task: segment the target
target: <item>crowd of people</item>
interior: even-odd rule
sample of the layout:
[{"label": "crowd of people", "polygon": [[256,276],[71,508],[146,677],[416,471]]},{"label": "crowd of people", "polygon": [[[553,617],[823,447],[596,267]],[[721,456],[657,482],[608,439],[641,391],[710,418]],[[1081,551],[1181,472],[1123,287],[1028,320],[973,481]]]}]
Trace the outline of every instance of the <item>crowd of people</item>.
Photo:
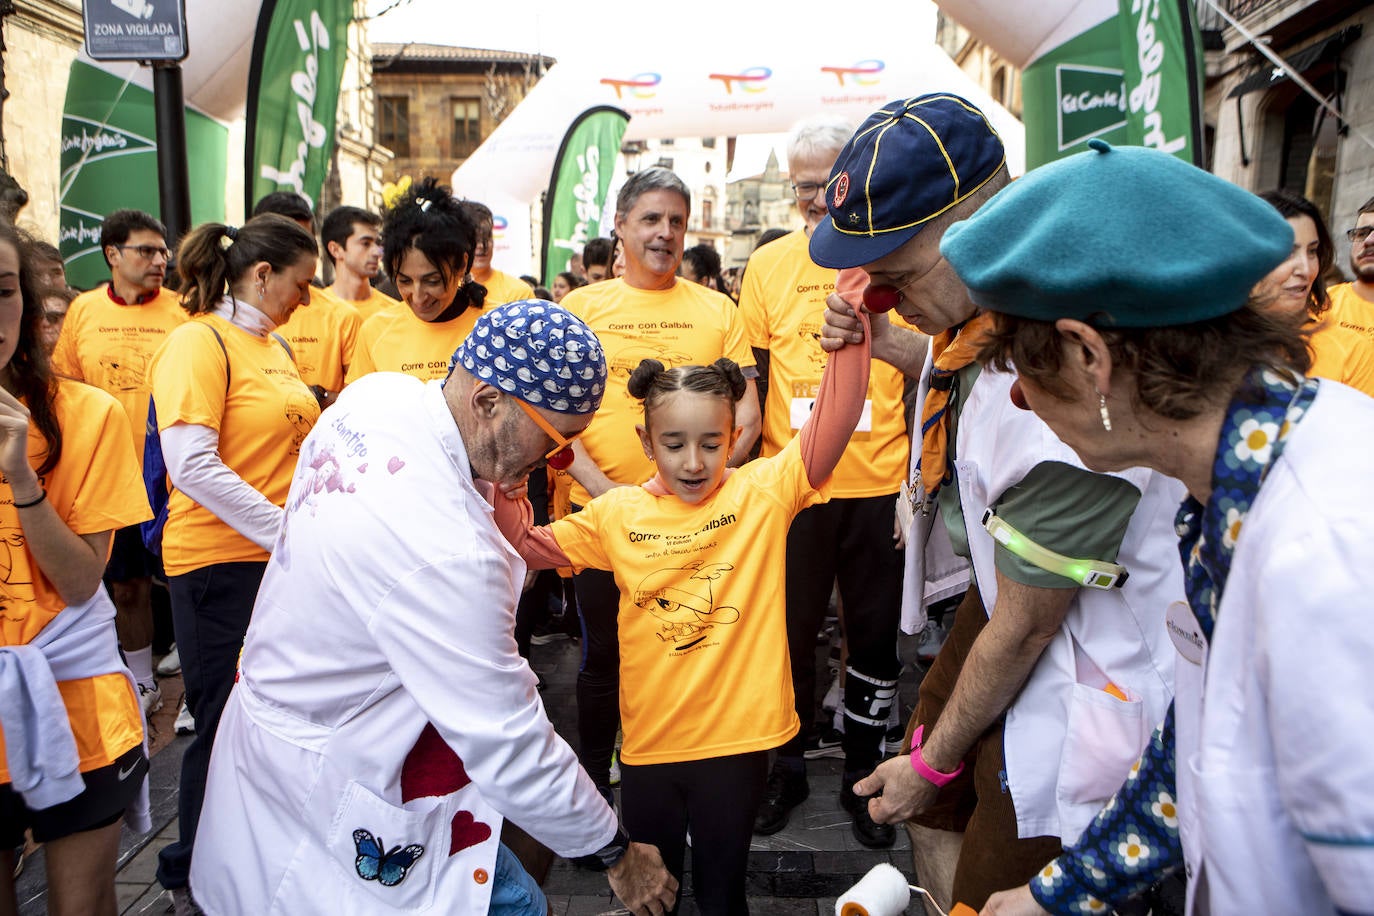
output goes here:
[{"label": "crowd of people", "polygon": [[[148,718],[164,701],[156,674],[180,671],[185,684],[178,840],[160,850],[157,876],[177,914],[470,912],[534,916],[550,909],[540,885],[551,853],[600,871],[633,914],[676,913],[690,846],[694,902],[702,914],[744,914],[751,838],[779,832],[810,793],[807,760],[842,756],[841,803],[857,843],[882,850],[904,829],[931,914],[960,902],[989,914],[1097,913],[1124,906],[1181,869],[1190,913],[1366,913],[1374,879],[1374,797],[1363,788],[1362,738],[1374,725],[1359,661],[1374,649],[1364,618],[1362,528],[1374,507],[1358,446],[1374,436],[1374,199],[1347,232],[1354,282],[1335,283],[1336,243],[1318,206],[1289,190],[1254,195],[1158,151],[1102,143],[1012,181],[1001,139],[979,109],[955,95],[895,100],[857,125],[824,115],[797,124],[786,151],[800,228],[761,240],[741,274],[726,272],[713,245],[685,246],[692,192],[670,169],[644,168],[618,189],[613,235],[593,240],[544,286],[493,267],[493,212],[426,178],[380,213],[343,205],[319,218],[297,193],[268,194],[241,227],[207,222],[175,242],[151,214],[120,209],[100,229],[109,281],[80,294],[68,288],[56,248],[0,224],[0,518],[7,532],[0,679],[0,912],[13,912],[14,855],[43,843],[51,913],[113,914],[120,825],[148,830]],[[549,723],[528,658],[532,634],[551,605],[565,609],[581,642],[574,749]],[[899,706],[898,633],[941,633],[909,718]],[[817,674],[817,637],[834,614],[842,644],[833,685]],[[168,602],[176,649],[155,664],[155,603]]]}]

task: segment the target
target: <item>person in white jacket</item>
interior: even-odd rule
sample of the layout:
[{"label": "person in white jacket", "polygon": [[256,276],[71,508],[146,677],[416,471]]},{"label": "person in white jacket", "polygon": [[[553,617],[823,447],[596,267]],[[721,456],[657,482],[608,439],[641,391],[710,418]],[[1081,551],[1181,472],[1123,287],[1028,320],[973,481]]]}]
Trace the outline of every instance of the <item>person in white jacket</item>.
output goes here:
[{"label": "person in white jacket", "polygon": [[191,879],[201,907],[213,914],[544,913],[548,903],[499,836],[507,818],[556,852],[607,866],[611,887],[633,913],[660,914],[671,905],[676,885],[653,847],[632,843],[545,715],[531,670],[517,652],[512,624],[526,567],[496,529],[485,489],[516,486],[585,428],[601,399],[606,369],[600,345],[588,327],[557,306],[530,299],[485,313],[456,354],[447,379],[428,383],[400,374],[376,373],[347,388],[304,443],[279,539],[267,567],[214,754]]},{"label": "person in white jacket", "polygon": [[[1174,868],[1185,870],[1191,914],[1301,913],[1312,916],[1370,912],[1374,893],[1374,795],[1369,790],[1369,752],[1374,716],[1366,678],[1374,637],[1369,621],[1369,519],[1374,513],[1374,488],[1364,447],[1374,442],[1374,400],[1337,382],[1305,377],[1312,358],[1302,320],[1269,307],[1281,290],[1260,280],[1289,256],[1296,237],[1288,222],[1261,199],[1156,149],[1111,147],[1095,139],[1087,151],[1033,171],[948,235],[940,249],[981,307],[995,315],[995,331],[982,356],[1019,374],[1012,395],[1037,413],[1091,468],[1147,467],[1180,479],[1188,491],[1174,519],[1188,599],[1169,608],[1165,627],[1177,651],[1175,700],[1156,735],[1114,797],[1073,845],[1021,889],[992,898],[985,913],[1011,914],[1108,912]],[[1017,226],[1015,255],[1005,246],[1007,226]],[[1123,250],[1122,240],[1147,239],[1148,244]]]}]

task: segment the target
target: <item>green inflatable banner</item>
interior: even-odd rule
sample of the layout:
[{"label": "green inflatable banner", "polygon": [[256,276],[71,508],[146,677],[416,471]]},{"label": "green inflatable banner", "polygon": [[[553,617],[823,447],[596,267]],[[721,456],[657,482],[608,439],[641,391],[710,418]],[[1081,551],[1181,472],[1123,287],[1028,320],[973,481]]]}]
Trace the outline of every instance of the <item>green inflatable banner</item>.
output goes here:
[{"label": "green inflatable banner", "polygon": [[1202,165],[1201,122],[1202,54],[1198,30],[1188,0],[1117,0],[1115,13],[1060,44],[1025,66],[1022,79],[1028,169],[1082,150],[1087,140],[1099,136],[1112,143],[1155,147],[1197,165]]},{"label": "green inflatable banner", "polygon": [[609,226],[604,232],[601,221],[611,180],[629,120],[627,112],[613,106],[596,106],[579,115],[566,134],[556,159],[544,205],[541,275],[547,283],[558,273],[567,270],[572,256],[582,250],[588,240],[609,233]]},{"label": "green inflatable banner", "polygon": [[245,212],[250,213],[255,202],[268,193],[287,190],[303,194],[314,208],[324,184],[332,152],[340,83],[347,50],[347,29],[353,12],[353,0],[264,0],[260,10],[249,80],[245,166]]},{"label": "green inflatable banner", "polygon": [[[160,216],[154,99],[152,92],[85,61],[75,60],[71,68],[62,122],[59,248],[65,262],[68,281],[78,288],[91,288],[109,279],[109,271],[99,245],[100,227],[105,216],[116,209],[133,208]],[[197,222],[225,219],[228,129],[223,125],[189,108],[185,112],[192,210]]]}]

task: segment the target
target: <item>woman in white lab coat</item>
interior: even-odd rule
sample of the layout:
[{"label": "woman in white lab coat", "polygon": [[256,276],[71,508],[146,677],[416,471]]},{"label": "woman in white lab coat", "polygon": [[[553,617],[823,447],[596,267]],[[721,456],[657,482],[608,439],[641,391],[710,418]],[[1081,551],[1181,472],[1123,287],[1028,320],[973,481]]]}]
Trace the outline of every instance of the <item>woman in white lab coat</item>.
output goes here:
[{"label": "woman in white lab coat", "polygon": [[[1169,608],[1167,629],[1178,651],[1175,704],[1121,790],[1075,843],[1024,888],[992,897],[984,912],[997,914],[1106,912],[1180,865],[1187,871],[1189,913],[1367,913],[1374,898],[1374,796],[1367,781],[1374,717],[1364,670],[1374,648],[1370,623],[1368,521],[1374,511],[1374,490],[1365,449],[1374,444],[1374,401],[1336,382],[1306,378],[1311,356],[1297,320],[1266,309],[1260,280],[1289,256],[1295,238],[1287,222],[1258,198],[1159,151],[1092,144],[1092,150],[1031,172],[946,236],[941,248],[980,306],[997,314],[996,333],[982,356],[1019,372],[1011,399],[1033,410],[1093,469],[1107,471],[1142,465],[1181,479],[1189,493],[1176,519],[1188,601]],[[1007,246],[1006,226],[1018,226],[1015,246]]]}]

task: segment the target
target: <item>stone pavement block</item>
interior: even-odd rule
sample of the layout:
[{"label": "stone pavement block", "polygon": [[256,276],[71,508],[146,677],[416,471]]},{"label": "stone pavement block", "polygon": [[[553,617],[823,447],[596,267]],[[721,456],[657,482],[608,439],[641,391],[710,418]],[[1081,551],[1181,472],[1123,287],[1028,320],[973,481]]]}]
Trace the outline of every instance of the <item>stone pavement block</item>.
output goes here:
[{"label": "stone pavement block", "polygon": [[129,908],[123,911],[124,916],[162,916],[170,912],[171,903],[165,892],[160,886],[154,884],[146,889],[145,893]]},{"label": "stone pavement block", "polygon": [[[615,901],[608,897],[604,898],[581,896],[572,896],[569,900],[569,904],[564,916],[628,916],[629,911]],[[679,916],[684,916],[681,910]]]},{"label": "stone pavement block", "polygon": [[119,882],[147,884],[156,881],[156,872],[159,851],[171,843],[173,839],[155,837],[127,864],[118,873]]}]

